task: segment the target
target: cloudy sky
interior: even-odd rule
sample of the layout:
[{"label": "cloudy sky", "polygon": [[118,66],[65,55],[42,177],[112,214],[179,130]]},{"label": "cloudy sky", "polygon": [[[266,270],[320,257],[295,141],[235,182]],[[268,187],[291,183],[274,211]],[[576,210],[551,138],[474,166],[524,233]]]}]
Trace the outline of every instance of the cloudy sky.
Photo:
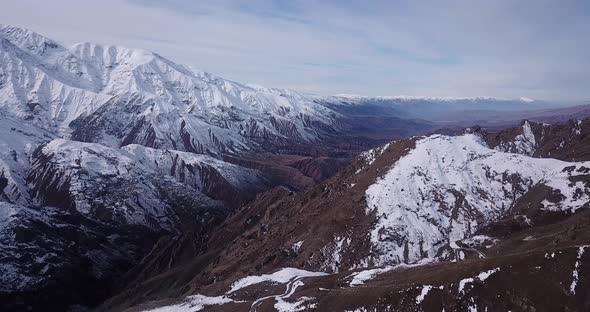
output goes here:
[{"label": "cloudy sky", "polygon": [[423,0],[380,1],[364,0],[167,0],[2,0],[0,22],[28,28],[67,44],[86,41],[152,50],[179,63],[190,65],[236,81],[274,87],[284,87],[322,94],[457,96],[492,96],[508,98],[526,97],[539,99],[590,100],[590,0],[494,0]]}]

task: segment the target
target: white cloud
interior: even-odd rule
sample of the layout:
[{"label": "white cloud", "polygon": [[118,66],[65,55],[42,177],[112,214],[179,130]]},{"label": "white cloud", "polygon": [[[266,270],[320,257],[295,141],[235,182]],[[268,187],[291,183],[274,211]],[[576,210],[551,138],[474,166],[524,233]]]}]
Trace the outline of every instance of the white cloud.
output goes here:
[{"label": "white cloud", "polygon": [[162,1],[118,0],[87,1],[79,0],[3,0],[0,18],[2,22],[29,28],[63,42],[91,41],[153,50],[177,62],[192,65],[234,80],[271,86],[295,88],[318,93],[350,93],[380,95],[403,94],[413,95],[526,97],[557,99],[590,99],[586,84],[590,79],[590,71],[587,53],[590,44],[585,40],[590,34],[589,7],[584,1],[525,0],[521,1],[472,1],[464,0],[436,1],[389,1],[235,0],[199,1],[177,0]]}]

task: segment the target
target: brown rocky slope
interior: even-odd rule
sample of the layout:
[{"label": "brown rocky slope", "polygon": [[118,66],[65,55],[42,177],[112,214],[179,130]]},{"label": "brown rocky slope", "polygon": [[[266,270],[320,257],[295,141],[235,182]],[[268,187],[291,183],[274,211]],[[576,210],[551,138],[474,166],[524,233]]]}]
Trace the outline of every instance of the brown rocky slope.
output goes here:
[{"label": "brown rocky slope", "polygon": [[[432,245],[436,250],[427,249],[428,237],[420,236],[416,242],[409,237],[398,237],[380,224],[389,217],[367,208],[371,195],[367,190],[385,178],[407,155],[415,155],[419,145],[449,144],[464,138],[486,141],[489,148],[480,156],[466,149],[466,165],[498,154],[508,160],[531,161],[536,165],[545,161],[520,154],[548,157],[568,145],[569,153],[562,152],[558,158],[569,161],[589,160],[585,154],[589,120],[552,126],[527,122],[521,127],[492,135],[481,130],[458,137],[413,138],[399,141],[365,153],[334,177],[304,193],[296,194],[281,188],[260,195],[211,233],[201,249],[193,252],[165,271],[133,282],[102,307],[108,310],[121,310],[136,305],[135,310],[181,302],[169,299],[198,294],[234,300],[223,305],[207,305],[207,310],[239,311],[244,310],[272,311],[280,308],[280,303],[287,302],[301,310],[337,311],[346,310],[371,311],[427,311],[479,309],[498,310],[553,311],[557,308],[574,311],[587,309],[590,303],[587,291],[590,273],[586,268],[590,262],[584,246],[590,244],[588,201],[588,171],[583,163],[564,164],[561,172],[581,209],[548,209],[554,205],[566,204],[567,190],[555,188],[549,179],[534,180],[521,171],[511,175],[507,170],[492,178],[495,171],[487,169],[485,176],[508,187],[503,192],[513,197],[510,206],[487,217],[486,198],[495,195],[491,190],[484,194],[476,186],[477,198],[452,183],[449,189],[422,194],[439,199],[438,206],[442,212],[450,208],[449,221],[473,226],[460,237],[450,238],[451,233],[443,231],[445,243]],[[293,267],[329,274],[308,278],[287,297],[284,289],[303,279],[294,277],[290,282],[254,284],[236,292],[228,291],[236,280],[245,276],[258,276],[288,267]],[[397,247],[389,251],[403,253],[402,261],[396,262],[376,246]],[[434,161],[449,164],[446,153],[428,155]],[[362,283],[351,285],[354,274],[371,276]],[[446,219],[432,220],[427,217],[424,224],[443,224]],[[421,258],[416,261],[411,252],[418,246]],[[378,229],[379,241],[373,241],[370,233]],[[443,200],[449,193],[454,193],[454,203]],[[182,251],[184,243],[168,245]],[[505,145],[530,148],[506,150]],[[531,137],[526,137],[529,130],[534,135],[534,143],[530,146]],[[399,264],[413,261],[411,268]]]}]

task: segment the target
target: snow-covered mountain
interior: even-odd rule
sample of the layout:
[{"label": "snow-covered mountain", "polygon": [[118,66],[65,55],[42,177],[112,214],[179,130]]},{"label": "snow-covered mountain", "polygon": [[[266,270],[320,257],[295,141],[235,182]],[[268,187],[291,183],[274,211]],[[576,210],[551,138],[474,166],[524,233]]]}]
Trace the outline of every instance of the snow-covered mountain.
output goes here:
[{"label": "snow-covered mountain", "polygon": [[0,110],[3,114],[20,118],[58,135],[89,142],[97,142],[113,147],[135,143],[147,146],[213,154],[249,150],[259,150],[260,141],[281,143],[290,142],[306,142],[318,140],[321,133],[333,126],[336,113],[314,102],[311,96],[292,91],[248,86],[227,80],[177,64],[149,51],[83,43],[68,48],[31,31],[10,26],[0,26]]},{"label": "snow-covered mountain", "polygon": [[[550,159],[534,158],[519,154],[506,153],[490,149],[481,137],[475,134],[465,134],[457,137],[433,136],[417,140],[415,148],[397,161],[395,165],[366,190],[367,212],[376,215],[376,220],[370,233],[370,242],[375,256],[374,263],[380,265],[415,262],[424,258],[433,258],[441,254],[443,247],[458,241],[469,238],[483,227],[505,216],[515,205],[522,196],[533,190],[548,188],[550,196],[541,200],[540,206],[542,210],[573,212],[588,205],[590,201],[590,188],[577,179],[590,173],[590,162],[573,163]],[[525,125],[525,135],[531,135],[528,121]]]},{"label": "snow-covered mountain", "polygon": [[1,24],[0,29],[0,111],[5,116],[21,119],[63,138],[118,147],[131,144],[215,155],[248,151],[280,151],[299,144],[312,145],[343,134],[350,136],[404,136],[431,130],[437,127],[433,122],[448,122],[459,119],[458,112],[467,111],[479,114],[478,118],[493,118],[496,112],[532,111],[557,106],[552,103],[519,99],[513,100],[486,98],[369,97],[347,96],[317,96],[284,89],[273,89],[238,83],[181,65],[149,51],[88,43],[81,43],[68,47],[29,30]]},{"label": "snow-covered mountain", "polygon": [[[196,241],[204,240],[209,229],[258,193],[278,185],[296,189],[315,183],[313,176],[305,176],[305,170],[314,170],[269,161],[261,167],[252,159],[241,160],[239,152],[272,152],[283,146],[314,143],[333,130],[336,113],[312,101],[311,97],[293,91],[247,86],[176,64],[152,52],[84,43],[67,48],[56,42],[26,29],[3,25],[0,29],[0,236],[2,259],[0,270],[0,302],[5,294],[46,292],[55,287],[88,293],[79,285],[88,282],[112,286],[110,278],[127,270],[145,255],[160,236],[167,234],[192,233]],[[88,298],[66,299],[48,300],[56,304],[93,301]],[[220,159],[229,153],[233,161],[244,165],[228,163]],[[16,295],[13,299],[26,306],[28,299]]]}]

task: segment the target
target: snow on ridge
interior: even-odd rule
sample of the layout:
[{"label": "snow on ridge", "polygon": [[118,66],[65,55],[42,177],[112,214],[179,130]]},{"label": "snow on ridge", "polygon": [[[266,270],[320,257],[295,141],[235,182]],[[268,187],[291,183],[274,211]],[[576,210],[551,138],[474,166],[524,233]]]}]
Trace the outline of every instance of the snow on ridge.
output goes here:
[{"label": "snow on ridge", "polygon": [[391,143],[387,143],[383,145],[363,152],[358,156],[365,161],[365,166],[364,164],[361,168],[357,169],[356,174],[360,173],[361,171],[367,167],[372,165],[378,157],[384,153],[389,147]]},{"label": "snow on ridge", "polygon": [[14,44],[20,48],[34,53],[38,55],[43,53],[49,48],[58,48],[59,44],[52,40],[26,28],[22,28],[11,25],[5,24],[0,24],[0,38],[4,38]]},{"label": "snow on ridge", "polygon": [[6,185],[0,193],[0,198],[13,203],[26,205],[31,204],[31,195],[29,191],[27,179],[28,173],[30,166],[30,157],[37,146],[54,138],[53,135],[36,127],[25,124],[20,121],[3,116],[0,119],[0,177],[6,178]]},{"label": "snow on ridge", "polygon": [[470,278],[466,278],[459,281],[458,291],[459,293],[463,293],[465,289],[465,286],[469,285],[469,284],[474,282],[476,279],[482,282],[489,278],[491,275],[495,273],[500,271],[500,268],[495,268],[479,273],[476,277]]},{"label": "snow on ridge", "polygon": [[584,245],[586,246],[579,246],[578,249],[576,261],[574,267],[574,269],[572,273],[572,282],[570,285],[570,292],[573,296],[574,295],[576,294],[576,290],[577,284],[579,280],[579,270],[581,266],[581,259],[585,252],[586,247],[588,247],[588,245]]},{"label": "snow on ridge", "polygon": [[531,125],[528,120],[525,120],[522,126],[522,134],[517,135],[512,142],[505,142],[497,146],[495,149],[501,151],[521,154],[529,156],[533,156],[536,151],[537,145],[536,139],[534,134],[531,128]]},{"label": "snow on ridge", "polygon": [[253,185],[263,185],[264,182],[258,170],[243,167],[217,159],[211,156],[174,150],[158,149],[151,148],[135,144],[131,144],[120,148],[124,151],[132,155],[134,159],[162,174],[170,174],[175,162],[183,162],[188,165],[197,166],[210,166],[216,169],[220,174],[224,178],[234,186],[241,189],[246,186]]},{"label": "snow on ridge", "polygon": [[394,270],[397,266],[387,266],[385,267],[365,270],[353,273],[346,278],[348,278],[352,277],[352,279],[348,285],[352,287],[364,284],[367,280],[370,280],[377,276],[377,275]]},{"label": "snow on ridge", "polygon": [[378,268],[365,269],[361,271],[355,272],[347,276],[346,279],[353,278],[349,283],[350,287],[358,286],[363,284],[367,281],[373,279],[377,276],[384,273],[396,270],[402,269],[406,269],[419,266],[426,265],[433,262],[429,260],[423,260],[425,261],[420,261],[414,264],[399,264],[394,266],[376,267]]},{"label": "snow on ridge", "polygon": [[[563,169],[568,166],[590,167],[590,162],[570,163],[552,159],[543,159],[502,152],[488,148],[480,137],[473,133],[455,137],[435,135],[418,140],[415,149],[399,160],[389,171],[366,190],[367,211],[376,215],[376,221],[370,235],[371,248],[376,255],[374,264],[380,266],[401,263],[411,263],[421,259],[435,257],[439,249],[451,242],[467,238],[483,225],[502,216],[511,206],[514,200],[539,182],[562,192],[564,200],[558,203],[544,202],[546,210],[574,210],[583,206],[589,199],[587,195],[577,196],[569,185],[571,172]],[[585,189],[584,183],[578,182],[576,186]],[[514,180],[509,179],[513,175],[520,178]],[[407,243],[407,258],[404,250]]]},{"label": "snow on ridge", "polygon": [[[75,205],[77,211],[85,215],[93,216],[93,203],[103,202],[116,211],[118,216],[130,223],[169,228],[173,227],[173,220],[166,211],[170,208],[168,201],[162,201],[160,186],[164,184],[187,196],[183,200],[192,201],[200,200],[204,204],[219,204],[206,194],[211,175],[215,178],[217,174],[237,190],[248,191],[263,189],[267,180],[259,171],[224,162],[210,156],[170,150],[156,149],[134,144],[119,148],[113,148],[96,143],[81,142],[64,139],[55,139],[42,146],[41,151],[44,156],[34,158],[31,174],[36,179],[44,178],[49,170],[54,170],[49,173],[58,188],[67,191]],[[108,196],[96,198],[97,190],[107,189],[112,183],[118,188],[109,189]],[[149,221],[151,217],[158,218],[160,225],[155,225]]]},{"label": "snow on ridge", "polygon": [[426,296],[434,287],[430,285],[424,285],[422,289],[420,294],[417,296],[415,300],[416,304],[420,304],[424,300]]},{"label": "snow on ridge", "polygon": [[390,143],[388,143],[384,145],[361,153],[360,156],[366,160],[368,166],[372,165],[378,156],[382,155],[385,150],[390,146]]}]

